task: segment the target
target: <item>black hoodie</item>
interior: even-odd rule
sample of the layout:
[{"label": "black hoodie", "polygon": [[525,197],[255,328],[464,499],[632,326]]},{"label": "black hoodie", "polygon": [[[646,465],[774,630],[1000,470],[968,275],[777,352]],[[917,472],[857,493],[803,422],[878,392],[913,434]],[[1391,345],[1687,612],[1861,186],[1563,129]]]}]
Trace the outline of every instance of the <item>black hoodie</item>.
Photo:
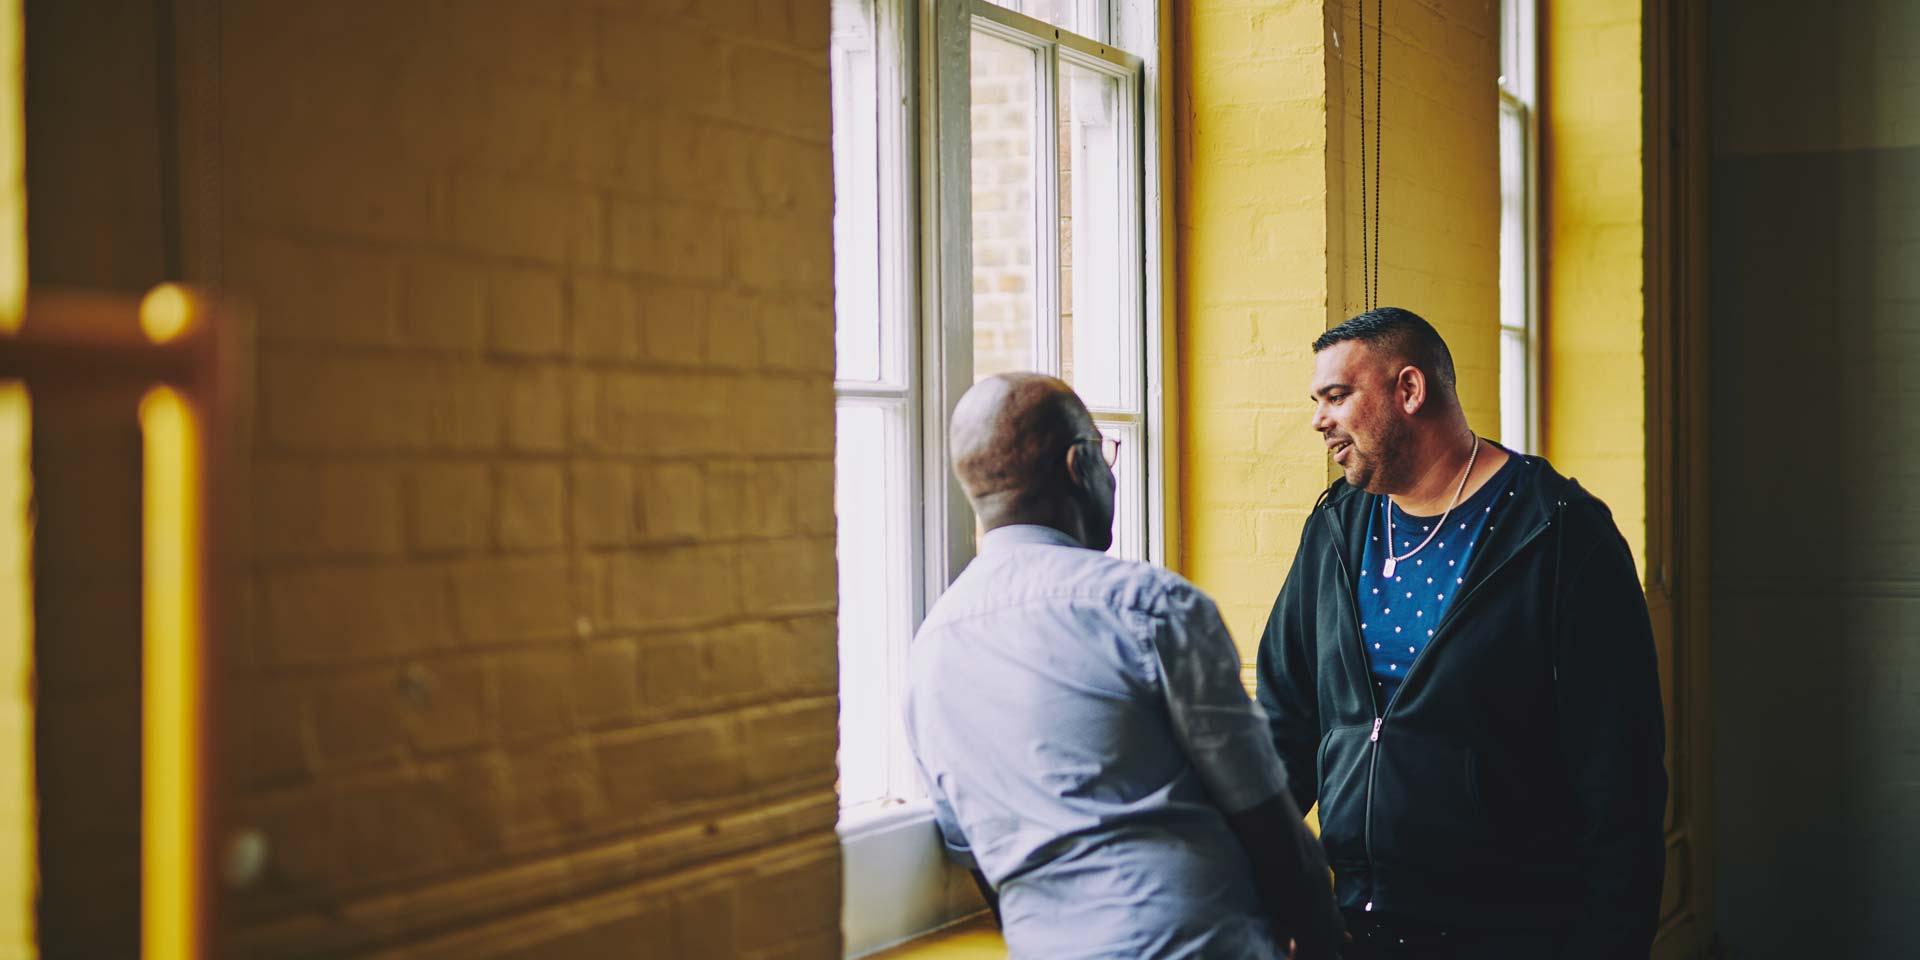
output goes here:
[{"label": "black hoodie", "polygon": [[1258,694],[1300,810],[1319,802],[1322,833],[1340,905],[1469,929],[1558,931],[1566,958],[1646,957],[1655,931],[1664,869],[1663,819],[1667,788],[1657,658],[1648,612],[1629,550],[1605,505],[1537,457],[1519,463],[1515,505],[1471,557],[1464,584],[1391,702],[1378,703],[1361,634],[1353,585],[1375,496],[1336,480],[1310,514],[1291,571],[1275,602],[1258,653]]}]

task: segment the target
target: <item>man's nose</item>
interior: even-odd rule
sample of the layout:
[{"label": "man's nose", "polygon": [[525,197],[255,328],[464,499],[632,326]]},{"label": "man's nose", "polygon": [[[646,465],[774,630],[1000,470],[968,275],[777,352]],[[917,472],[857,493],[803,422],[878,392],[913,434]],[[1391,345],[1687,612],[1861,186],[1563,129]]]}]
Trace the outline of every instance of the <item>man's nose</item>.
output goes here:
[{"label": "man's nose", "polygon": [[1316,403],[1310,418],[1310,425],[1313,430],[1324,434],[1332,425],[1325,415],[1326,407],[1325,403]]}]

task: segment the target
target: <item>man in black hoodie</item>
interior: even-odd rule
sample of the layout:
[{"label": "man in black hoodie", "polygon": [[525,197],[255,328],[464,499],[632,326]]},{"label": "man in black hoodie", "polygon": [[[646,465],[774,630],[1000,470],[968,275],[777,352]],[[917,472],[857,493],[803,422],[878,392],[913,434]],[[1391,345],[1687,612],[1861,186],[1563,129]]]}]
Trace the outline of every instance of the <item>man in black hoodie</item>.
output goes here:
[{"label": "man in black hoodie", "polygon": [[1313,509],[1258,649],[1258,694],[1300,810],[1318,801],[1323,840],[1353,937],[1347,958],[1645,958],[1655,930],[1664,865],[1663,727],[1651,625],[1632,558],[1605,505],[1539,458],[1519,455],[1472,433],[1459,403],[1450,353],[1435,329],[1409,310],[1381,308],[1350,318],[1316,340],[1312,423],[1343,473]]}]

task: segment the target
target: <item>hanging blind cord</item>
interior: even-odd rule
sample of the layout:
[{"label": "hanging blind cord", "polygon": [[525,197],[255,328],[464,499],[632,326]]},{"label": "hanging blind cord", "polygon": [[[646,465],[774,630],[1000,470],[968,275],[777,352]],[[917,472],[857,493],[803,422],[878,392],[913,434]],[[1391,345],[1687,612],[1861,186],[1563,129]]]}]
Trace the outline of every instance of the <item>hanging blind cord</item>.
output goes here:
[{"label": "hanging blind cord", "polygon": [[1360,213],[1363,292],[1362,310],[1373,310],[1379,306],[1381,143],[1383,108],[1382,94],[1384,49],[1384,0],[1376,1],[1376,55],[1373,85],[1374,107],[1372,166],[1369,172],[1367,136],[1368,132],[1366,46],[1364,16],[1365,0],[1359,0],[1357,7],[1359,26],[1359,79]]},{"label": "hanging blind cord", "polygon": [[1360,215],[1363,294],[1362,311],[1371,310],[1373,300],[1371,284],[1368,209],[1369,201],[1367,151],[1366,44],[1364,18],[1365,0],[1361,0],[1356,6],[1359,44],[1359,125]]},{"label": "hanging blind cord", "polygon": [[1382,149],[1381,136],[1384,125],[1382,93],[1384,82],[1384,0],[1376,0],[1376,46],[1374,90],[1375,94],[1374,127],[1375,140],[1373,153],[1374,165],[1372,214],[1373,218],[1372,235],[1373,250],[1370,262],[1373,273],[1371,287],[1373,300],[1368,309],[1378,309],[1380,296],[1380,270],[1381,202],[1380,198]]}]

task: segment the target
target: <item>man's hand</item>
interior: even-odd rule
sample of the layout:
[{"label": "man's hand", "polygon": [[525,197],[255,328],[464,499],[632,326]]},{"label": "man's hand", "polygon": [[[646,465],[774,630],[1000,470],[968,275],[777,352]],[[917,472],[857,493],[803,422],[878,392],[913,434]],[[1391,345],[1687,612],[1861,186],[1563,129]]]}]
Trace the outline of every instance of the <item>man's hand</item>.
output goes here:
[{"label": "man's hand", "polygon": [[1289,956],[1303,960],[1325,960],[1335,957],[1345,929],[1343,920],[1333,903],[1329,872],[1318,839],[1308,831],[1289,794],[1284,791],[1249,811],[1228,815],[1228,823],[1247,852],[1257,886],[1279,942],[1290,944]]}]

